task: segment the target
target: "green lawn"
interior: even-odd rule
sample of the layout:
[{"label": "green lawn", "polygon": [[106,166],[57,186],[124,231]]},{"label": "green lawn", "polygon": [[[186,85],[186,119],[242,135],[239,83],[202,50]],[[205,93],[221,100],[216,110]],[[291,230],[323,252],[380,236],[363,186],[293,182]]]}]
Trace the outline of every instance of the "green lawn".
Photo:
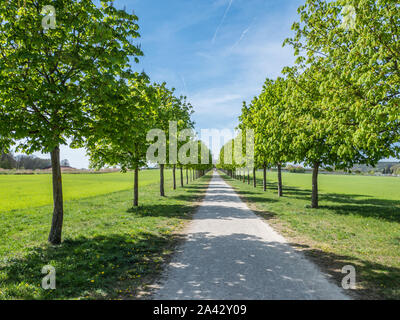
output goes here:
[{"label": "green lawn", "polygon": [[365,176],[321,175],[319,180],[320,188],[320,209],[309,209],[311,194],[311,174],[283,174],[284,197],[280,198],[276,196],[276,172],[268,172],[268,192],[262,192],[262,172],[257,172],[258,185],[256,189],[251,186],[225,176],[228,182],[235,187],[240,195],[251,204],[255,211],[267,219],[290,240],[295,246],[303,251],[340,282],[344,275],[340,273],[342,266],[350,264],[356,266],[357,276],[357,292],[362,297],[400,299],[400,178]]},{"label": "green lawn", "polygon": [[[121,175],[94,175],[90,177],[81,177],[77,175],[65,176],[69,180],[78,179],[82,193],[87,197],[86,184],[81,180],[86,178],[90,186],[105,193],[107,181],[112,181],[107,194],[83,199],[66,201],[63,235],[63,244],[57,248],[47,244],[47,238],[50,226],[52,209],[51,205],[0,212],[0,299],[104,299],[133,298],[137,297],[139,289],[151,281],[161,269],[164,260],[171,251],[176,240],[174,231],[190,218],[198,200],[205,192],[210,176],[206,176],[175,191],[171,190],[170,181],[166,185],[166,198],[159,197],[159,183],[145,183],[146,174],[149,180],[154,179],[157,171],[143,173],[140,191],[140,208],[132,209],[132,190],[109,192],[118,187],[118,180],[122,184],[121,188],[131,189],[129,174],[125,176]],[[41,270],[44,265],[51,265],[56,268],[57,290],[43,290],[40,285],[42,277]],[[42,182],[43,176],[32,176]]]},{"label": "green lawn", "polygon": [[[0,212],[16,209],[29,208],[52,204],[52,178],[51,174],[43,174],[39,175],[0,175]],[[133,172],[126,173],[88,174],[63,174],[63,191],[65,200],[72,200],[95,196],[117,191],[132,189],[133,181]],[[143,186],[155,183],[159,180],[159,170],[145,170],[140,173],[140,184]],[[166,170],[166,184],[172,179],[172,170]]]},{"label": "green lawn", "polygon": [[[363,176],[361,175],[343,175],[321,174],[319,176],[319,188],[322,193],[337,193],[349,195],[360,196],[364,198],[372,197],[378,199],[396,200],[400,201],[400,178],[396,177]],[[283,180],[286,185],[303,189],[311,189],[311,184],[312,178],[311,174],[299,174],[283,173]],[[268,178],[272,184],[277,182],[277,174],[271,171]],[[262,179],[262,172],[257,172],[257,178]]]}]

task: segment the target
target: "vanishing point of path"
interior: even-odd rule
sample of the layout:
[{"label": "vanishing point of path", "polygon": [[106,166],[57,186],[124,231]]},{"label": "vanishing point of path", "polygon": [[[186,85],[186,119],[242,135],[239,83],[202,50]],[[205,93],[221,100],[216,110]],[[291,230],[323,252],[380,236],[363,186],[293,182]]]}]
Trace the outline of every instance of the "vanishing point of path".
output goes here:
[{"label": "vanishing point of path", "polygon": [[181,245],[164,272],[161,283],[153,296],[154,299],[175,300],[207,299],[232,300],[307,299],[349,299],[338,286],[328,281],[326,276],[311,262],[304,257],[302,253],[295,251],[286,241],[283,237],[276,232],[264,221],[255,215],[233,190],[218,174],[214,173],[205,198],[195,215],[187,231],[187,240]]}]

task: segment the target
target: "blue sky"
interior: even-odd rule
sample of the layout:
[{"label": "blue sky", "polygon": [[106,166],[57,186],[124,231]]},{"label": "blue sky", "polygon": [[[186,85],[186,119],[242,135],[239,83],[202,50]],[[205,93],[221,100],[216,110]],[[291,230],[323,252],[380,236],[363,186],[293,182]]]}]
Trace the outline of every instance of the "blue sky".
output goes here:
[{"label": "blue sky", "polygon": [[282,41],[291,34],[290,27],[297,18],[297,7],[305,0],[188,0],[154,1],[135,0],[125,1],[119,0],[116,4],[126,5],[128,10],[134,9],[139,17],[142,38],[140,42],[145,55],[138,67],[145,70],[155,81],[165,81],[180,93],[187,95],[195,108],[194,120],[197,128],[232,128],[236,126],[243,100],[247,100],[258,94],[266,77],[275,77],[279,75],[282,67],[292,63],[293,55],[290,48],[282,48]]},{"label": "blue sky", "polygon": [[[297,9],[305,0],[122,0],[116,0],[115,4],[119,9],[124,7],[130,12],[134,10],[139,19],[141,37],[138,41],[145,55],[134,69],[138,71],[144,70],[151,78],[153,82],[167,82],[168,86],[176,88],[177,94],[186,95],[194,107],[195,113],[196,130],[207,129],[234,129],[237,125],[243,101],[248,101],[258,94],[266,77],[277,77],[284,66],[291,65],[294,60],[292,50],[288,47],[282,48],[283,40],[292,34],[290,25],[297,20]],[[69,159],[72,166],[78,168],[88,167],[88,161],[84,150],[74,150],[64,147],[61,151],[61,157]]]}]

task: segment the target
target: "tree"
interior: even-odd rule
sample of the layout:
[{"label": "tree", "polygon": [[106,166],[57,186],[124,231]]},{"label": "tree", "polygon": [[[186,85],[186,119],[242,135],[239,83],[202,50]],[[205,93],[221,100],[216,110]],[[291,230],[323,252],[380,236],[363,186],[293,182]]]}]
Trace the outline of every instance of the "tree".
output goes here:
[{"label": "tree", "polygon": [[119,77],[130,69],[129,58],[136,60],[143,53],[131,40],[138,37],[137,17],[122,10],[118,10],[106,1],[101,1],[101,7],[97,7],[91,0],[76,1],[68,0],[59,0],[54,4],[57,14],[56,29],[43,30],[41,10],[49,2],[41,0],[27,2],[26,7],[20,9],[15,1],[3,1],[0,5],[0,87],[1,102],[0,109],[1,123],[9,122],[11,127],[10,136],[17,144],[17,149],[29,153],[37,151],[51,154],[52,167],[54,211],[49,239],[50,243],[58,245],[61,241],[63,218],[63,205],[62,182],[60,166],[60,145],[66,145],[68,140],[72,141],[71,146],[74,146],[89,134],[86,129],[91,120],[92,112],[100,98],[111,90]]},{"label": "tree", "polygon": [[17,155],[15,158],[16,164],[16,168],[19,169],[31,169],[29,170],[43,169],[50,168],[51,166],[51,160],[49,159],[42,159],[35,156],[29,155]]},{"label": "tree", "polygon": [[241,117],[240,115],[239,119],[240,123],[240,127],[243,129],[249,128],[253,130],[254,134],[254,140],[255,144],[254,149],[254,153],[253,184],[256,188],[256,168],[263,168],[263,190],[266,191],[267,189],[267,168],[269,164],[268,154],[264,146],[266,142],[266,136],[268,133],[261,124],[261,122],[266,115],[261,111],[263,107],[259,97],[255,97],[247,107],[245,101],[243,104]]},{"label": "tree", "polygon": [[337,111],[336,105],[325,99],[325,95],[321,92],[320,83],[325,76],[325,66],[321,61],[299,71],[298,67],[288,68],[284,71],[288,74],[288,82],[286,92],[288,101],[282,114],[283,119],[288,123],[287,128],[291,135],[292,144],[291,148],[294,161],[298,163],[302,162],[313,167],[312,184],[312,195],[311,208],[318,208],[318,174],[322,165],[335,167],[341,169],[351,168],[357,163],[368,163],[370,159],[363,149],[351,143],[355,133],[355,126],[345,126],[349,120],[347,116]]},{"label": "tree", "polygon": [[266,79],[263,90],[258,100],[261,106],[253,116],[258,119],[258,124],[261,128],[261,134],[263,134],[263,142],[262,147],[264,150],[264,154],[267,155],[268,162],[277,168],[278,180],[278,196],[283,196],[282,175],[282,165],[286,162],[293,160],[290,156],[293,153],[291,149],[293,139],[292,132],[288,129],[289,125],[282,115],[284,114],[287,102],[287,81],[280,77],[275,80]]},{"label": "tree", "polygon": [[126,172],[129,170],[134,170],[133,205],[136,208],[139,204],[139,171],[141,167],[146,166],[146,154],[149,144],[146,139],[147,135],[147,130],[155,125],[156,117],[155,119],[156,102],[154,98],[155,88],[149,85],[148,77],[144,74],[135,74],[129,79],[120,80],[119,86],[114,86],[114,91],[113,95],[97,108],[91,129],[92,133],[86,140],[85,144],[90,158],[91,167],[98,169],[102,168],[107,165],[112,166],[119,166],[122,172]]},{"label": "tree", "polygon": [[[399,149],[398,145],[400,125],[400,84],[399,80],[400,72],[398,67],[400,63],[399,37],[400,9],[396,1],[376,0],[338,0],[329,2],[320,0],[308,0],[299,10],[301,21],[292,25],[296,35],[285,42],[291,44],[295,49],[299,64],[319,64],[324,75],[318,84],[325,101],[334,107],[331,111],[336,111],[344,121],[342,130],[352,130],[354,134],[349,144],[356,146],[367,155],[366,162],[370,165],[376,164],[380,159],[398,155]],[[343,26],[342,18],[344,6],[351,6],[355,9],[354,24],[351,28]]]},{"label": "tree", "polygon": [[[165,82],[157,87],[156,102],[157,100],[156,123],[157,128],[162,131],[164,135],[163,148],[165,151],[165,155],[161,157],[158,157],[158,163],[160,167],[160,194],[163,198],[165,195],[164,180],[164,171],[165,165],[175,165],[179,162],[177,156],[178,150],[178,143],[177,138],[180,131],[193,128],[194,124],[191,119],[191,116],[193,112],[193,108],[190,103],[187,102],[186,97],[181,96],[178,98],[174,96],[175,89],[167,89]],[[173,149],[170,149],[170,145],[172,145]],[[175,129],[175,123],[176,125],[176,132]]]},{"label": "tree", "polygon": [[17,163],[12,153],[0,153],[0,168],[7,169],[11,169],[16,168]]},{"label": "tree", "polygon": [[200,171],[200,176],[204,176],[207,172],[213,168],[213,158],[211,150],[205,145],[205,143],[199,140],[198,143],[198,148],[199,152],[198,159],[198,164],[195,165],[198,171]]},{"label": "tree", "polygon": [[234,155],[233,157],[234,151],[233,152],[234,146],[234,140],[232,139],[223,145],[223,146],[220,151],[219,157],[217,163],[217,168],[226,171],[226,172],[230,177],[235,178],[235,174],[236,166],[234,160]]},{"label": "tree", "polygon": [[[399,34],[400,8],[396,2],[381,0],[377,1],[371,0],[333,1],[309,0],[298,9],[302,21],[294,23],[295,36],[284,41],[294,46],[298,67],[305,70],[311,66],[315,74],[308,72],[308,77],[314,81],[314,87],[318,89],[323,105],[325,117],[333,120],[329,126],[335,126],[338,136],[330,138],[332,149],[330,153],[342,159],[341,166],[346,167],[355,161],[373,166],[382,158],[398,155],[399,149],[398,145],[400,125],[400,91],[398,66],[400,62],[398,38]],[[345,5],[355,8],[354,25],[350,28],[343,26],[341,19]],[[342,161],[346,158],[350,159],[353,153],[354,161]]]},{"label": "tree", "polygon": [[61,162],[61,166],[68,167],[70,167],[70,164],[68,159],[63,159]]},{"label": "tree", "polygon": [[[291,152],[290,148],[292,144],[290,130],[287,130],[288,124],[282,116],[285,106],[287,98],[286,88],[287,84],[283,77],[276,80],[266,79],[263,89],[259,97],[254,98],[249,106],[244,103],[241,115],[239,119],[241,121],[240,125],[241,129],[250,128],[254,130],[256,138],[256,159],[258,159],[256,166],[264,168],[264,191],[266,188],[266,167],[269,165],[276,166],[278,173],[278,195],[283,196],[281,168],[283,163],[289,161]],[[253,172],[254,186],[256,186],[255,173],[255,167]]]},{"label": "tree", "polygon": [[[220,151],[219,156],[217,163],[217,168],[226,171],[227,174],[233,178],[239,177],[245,183],[245,175],[241,175],[243,168],[253,168],[254,164],[254,146],[252,132],[250,131],[240,131],[235,138],[230,140],[222,147]],[[240,174],[236,175],[239,170]]]}]

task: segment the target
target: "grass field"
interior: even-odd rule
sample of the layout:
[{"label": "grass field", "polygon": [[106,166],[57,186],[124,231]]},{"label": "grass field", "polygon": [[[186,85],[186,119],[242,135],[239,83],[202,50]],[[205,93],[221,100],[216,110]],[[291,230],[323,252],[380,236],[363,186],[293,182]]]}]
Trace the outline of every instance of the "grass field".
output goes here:
[{"label": "grass field", "polygon": [[[0,212],[7,211],[15,209],[30,208],[47,205],[52,203],[52,178],[51,174],[44,174],[40,175],[0,175]],[[126,173],[88,174],[63,174],[63,191],[65,200],[73,200],[105,194],[113,192],[131,189],[133,188],[133,172]],[[155,183],[159,180],[159,170],[146,170],[140,172],[140,185],[144,186]],[[166,170],[166,184],[172,180],[172,170]]]},{"label": "grass field", "polygon": [[344,265],[355,265],[357,274],[357,292],[361,298],[375,298],[400,299],[400,178],[365,176],[321,175],[319,180],[320,186],[320,209],[309,209],[311,194],[311,174],[283,174],[284,197],[280,198],[276,195],[276,173],[268,172],[268,192],[262,190],[262,172],[257,172],[258,188],[224,177],[252,207],[256,212],[265,218],[286,236],[294,246],[301,250],[335,278],[339,283],[344,276],[340,271]]},{"label": "grass field", "polygon": [[[76,197],[86,197],[82,199],[65,201],[65,213],[62,246],[54,247],[46,244],[51,221],[52,205],[38,206],[38,201],[34,202],[35,207],[0,212],[0,299],[122,299],[138,297],[139,291],[148,284],[161,269],[164,260],[171,251],[176,240],[175,231],[190,218],[198,200],[205,192],[210,176],[206,176],[175,191],[171,190],[170,182],[166,183],[166,198],[160,198],[158,181],[156,177],[157,171],[149,171],[142,174],[140,193],[140,207],[132,210],[132,190],[111,192],[119,188],[132,189],[130,174],[125,176],[116,174],[96,175],[89,177],[82,177],[78,175],[65,176],[67,193],[69,188],[71,197],[74,186],[74,179],[78,179],[81,193],[75,193]],[[51,265],[56,268],[57,290],[45,290],[41,289],[42,269],[46,265]],[[43,176],[35,176],[40,182],[31,181],[32,188],[42,188],[31,194],[41,196],[45,187],[41,185]],[[90,197],[85,189],[89,187],[106,194]],[[105,188],[110,181],[110,189]]]}]

